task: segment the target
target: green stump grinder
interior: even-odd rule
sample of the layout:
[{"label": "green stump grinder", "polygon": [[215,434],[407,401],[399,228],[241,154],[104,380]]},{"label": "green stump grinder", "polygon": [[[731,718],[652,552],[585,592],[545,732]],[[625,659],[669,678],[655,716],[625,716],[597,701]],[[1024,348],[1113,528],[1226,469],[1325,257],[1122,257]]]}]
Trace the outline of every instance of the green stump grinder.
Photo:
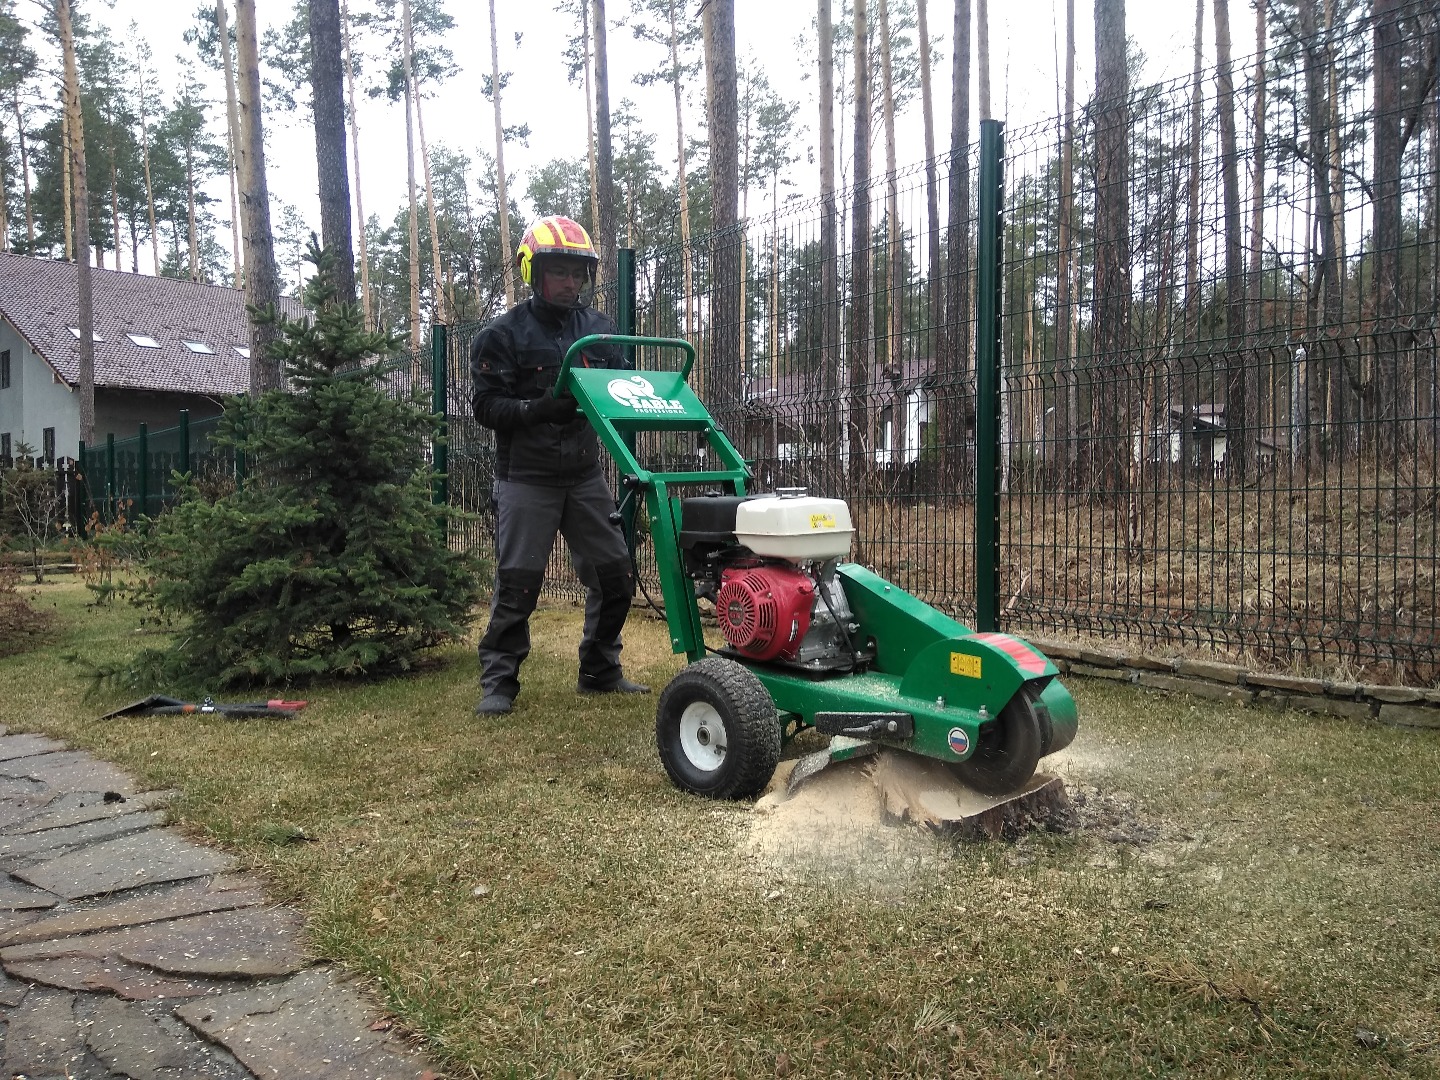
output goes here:
[{"label": "green stump grinder", "polygon": [[[1077,709],[1051,661],[1024,640],[1001,633],[976,633],[860,565],[846,561],[854,531],[846,502],[785,488],[769,494],[750,493],[751,470],[687,384],[695,350],[682,339],[597,334],[574,343],[563,361],[553,393],[571,393],[617,464],[626,502],[643,497],[673,650],[690,661],[659,695],[656,723],[658,753],[669,777],[682,790],[717,799],[754,797],[770,783],[787,740],[807,728],[831,736],[829,747],[798,762],[789,786],[835,762],[889,747],[943,762],[960,782],[984,795],[1006,797],[1028,789],[1040,759],[1069,745],[1077,731]],[[678,350],[685,355],[683,370],[615,370],[584,367],[584,349],[602,342],[648,350]],[[648,470],[635,457],[635,436],[648,432],[678,433],[697,442],[700,467],[681,471]],[[699,606],[701,597],[713,604],[723,645],[706,644]]]}]

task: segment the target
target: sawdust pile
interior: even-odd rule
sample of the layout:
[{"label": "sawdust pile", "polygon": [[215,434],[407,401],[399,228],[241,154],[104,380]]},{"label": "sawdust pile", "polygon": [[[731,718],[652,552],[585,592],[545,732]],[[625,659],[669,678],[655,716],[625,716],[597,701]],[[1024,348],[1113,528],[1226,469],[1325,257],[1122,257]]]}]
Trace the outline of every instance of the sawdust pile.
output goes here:
[{"label": "sawdust pile", "polygon": [[[1070,808],[1062,785],[1056,778],[1039,773],[1017,798],[993,799],[962,786],[942,763],[912,755],[884,750],[868,758],[831,765],[787,794],[787,782],[795,762],[783,762],[766,793],[757,802],[748,844],[749,853],[771,864],[809,873],[852,874],[869,880],[900,877],[937,853],[937,836],[1012,838],[1037,827],[1066,827]],[[907,822],[924,828],[901,827]]]},{"label": "sawdust pile", "polygon": [[751,855],[771,867],[804,876],[838,877],[875,882],[903,880],[920,862],[936,855],[935,837],[920,830],[897,827],[886,815],[884,801],[864,762],[853,761],[831,765],[787,797],[786,786],[794,761],[782,762],[765,793],[756,803],[746,848]]}]

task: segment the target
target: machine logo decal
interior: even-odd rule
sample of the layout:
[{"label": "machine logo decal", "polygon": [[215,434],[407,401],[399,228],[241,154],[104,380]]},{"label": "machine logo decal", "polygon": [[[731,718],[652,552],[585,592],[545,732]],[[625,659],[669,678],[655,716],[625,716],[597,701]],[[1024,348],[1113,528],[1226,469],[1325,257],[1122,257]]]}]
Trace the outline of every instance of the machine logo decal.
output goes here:
[{"label": "machine logo decal", "polygon": [[951,651],[950,658],[950,672],[955,675],[978,679],[982,677],[982,662],[980,657]]},{"label": "machine logo decal", "polygon": [[616,402],[629,407],[638,412],[655,414],[666,413],[683,413],[686,407],[681,401],[660,398],[656,393],[652,383],[638,374],[626,379],[615,379],[607,384],[607,391]]},{"label": "machine logo decal", "polygon": [[834,515],[827,513],[810,515],[810,527],[812,530],[821,528],[834,529],[836,526]]},{"label": "machine logo decal", "polygon": [[963,756],[969,752],[969,737],[963,728],[955,727],[948,732],[948,741],[950,749],[958,756]]},{"label": "machine logo decal", "polygon": [[1031,675],[1039,675],[1045,672],[1047,662],[1045,658],[1025,643],[1011,636],[999,633],[974,634],[974,640],[985,642],[997,648],[1011,657],[1021,671]]}]

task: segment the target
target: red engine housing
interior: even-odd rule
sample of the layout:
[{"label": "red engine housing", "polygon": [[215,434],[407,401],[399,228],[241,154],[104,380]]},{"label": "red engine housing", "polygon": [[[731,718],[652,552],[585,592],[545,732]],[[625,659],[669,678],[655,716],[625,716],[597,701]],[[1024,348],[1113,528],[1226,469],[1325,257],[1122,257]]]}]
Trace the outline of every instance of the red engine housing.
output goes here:
[{"label": "red engine housing", "polygon": [[813,580],[801,569],[779,566],[732,567],[723,571],[716,601],[718,621],[726,641],[744,655],[755,660],[794,659],[809,627],[815,588]]}]

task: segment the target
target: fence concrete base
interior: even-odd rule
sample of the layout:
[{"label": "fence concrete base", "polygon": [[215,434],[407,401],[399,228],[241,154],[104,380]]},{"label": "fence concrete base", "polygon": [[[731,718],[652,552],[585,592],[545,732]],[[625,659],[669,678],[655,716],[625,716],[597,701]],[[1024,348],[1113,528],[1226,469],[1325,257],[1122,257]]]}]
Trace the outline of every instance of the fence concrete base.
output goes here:
[{"label": "fence concrete base", "polygon": [[1245,705],[1264,702],[1287,708],[1375,722],[1391,726],[1421,729],[1440,729],[1440,690],[1340,682],[1279,674],[1251,672],[1240,666],[1217,662],[1187,659],[1169,659],[1111,651],[1028,635],[1027,639],[1054,661],[1063,674],[1096,678]]}]

